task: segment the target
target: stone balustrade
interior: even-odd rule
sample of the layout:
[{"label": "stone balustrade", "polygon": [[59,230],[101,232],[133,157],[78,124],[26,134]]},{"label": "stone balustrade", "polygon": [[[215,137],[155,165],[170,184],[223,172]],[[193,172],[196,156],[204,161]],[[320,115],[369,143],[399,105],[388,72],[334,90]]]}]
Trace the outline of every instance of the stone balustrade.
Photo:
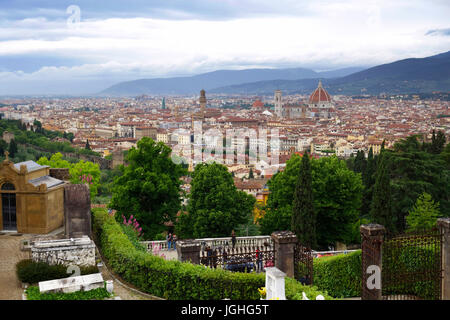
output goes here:
[{"label": "stone balustrade", "polygon": [[[273,247],[271,236],[248,236],[246,237],[236,237],[236,248],[243,247],[265,247],[267,243],[270,248],[274,248]],[[221,238],[208,238],[194,239],[202,245],[202,249],[206,246],[213,248],[217,248],[221,247],[223,248],[232,246],[231,237],[225,237]],[[144,241],[140,242],[147,248],[147,251],[151,251],[152,245],[159,245],[161,250],[168,250],[168,245],[166,240],[159,240],[157,241]]]}]

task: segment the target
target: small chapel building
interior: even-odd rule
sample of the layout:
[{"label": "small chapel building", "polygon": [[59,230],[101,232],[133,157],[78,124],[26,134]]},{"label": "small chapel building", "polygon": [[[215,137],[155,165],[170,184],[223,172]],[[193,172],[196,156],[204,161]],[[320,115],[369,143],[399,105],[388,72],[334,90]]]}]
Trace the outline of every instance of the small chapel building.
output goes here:
[{"label": "small chapel building", "polygon": [[1,195],[0,210],[2,216],[0,220],[0,231],[15,231],[19,233],[38,234],[46,234],[63,226],[64,222],[64,189],[65,181],[54,178],[50,176],[50,167],[40,165],[33,161],[26,161],[15,164],[9,160],[6,153],[6,159],[0,163],[0,191]]}]

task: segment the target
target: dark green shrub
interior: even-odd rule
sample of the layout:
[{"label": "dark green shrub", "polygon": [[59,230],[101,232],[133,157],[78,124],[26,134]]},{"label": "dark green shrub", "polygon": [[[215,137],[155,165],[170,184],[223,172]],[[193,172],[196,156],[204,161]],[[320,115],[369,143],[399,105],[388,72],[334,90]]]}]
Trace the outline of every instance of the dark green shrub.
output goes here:
[{"label": "dark green shrub", "polygon": [[[50,265],[44,262],[33,262],[30,258],[25,260],[19,261],[16,265],[16,273],[18,278],[21,282],[33,284],[43,281],[65,278],[71,276],[67,272],[67,266],[59,264],[60,265]],[[80,269],[80,274],[83,275],[95,273],[100,272],[96,266],[85,267],[81,266]]]}]

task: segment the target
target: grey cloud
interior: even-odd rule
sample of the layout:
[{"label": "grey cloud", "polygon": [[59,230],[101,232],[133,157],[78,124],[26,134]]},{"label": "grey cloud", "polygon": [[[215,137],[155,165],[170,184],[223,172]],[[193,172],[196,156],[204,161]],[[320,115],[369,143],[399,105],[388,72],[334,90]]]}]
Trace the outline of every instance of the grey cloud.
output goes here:
[{"label": "grey cloud", "polygon": [[308,13],[308,1],[278,0],[279,1],[267,0],[166,0],[107,0],[50,0],[42,1],[38,4],[23,0],[12,0],[2,5],[2,12],[0,16],[10,19],[22,19],[39,16],[44,16],[53,19],[63,19],[67,16],[65,12],[66,8],[71,5],[79,6],[83,17],[87,19],[101,19],[117,17],[148,17],[166,19],[189,19],[222,20],[246,17],[282,15],[304,15]]},{"label": "grey cloud", "polygon": [[425,35],[429,35],[433,36],[437,35],[446,36],[450,36],[450,28],[446,28],[442,29],[433,29],[426,32]]}]

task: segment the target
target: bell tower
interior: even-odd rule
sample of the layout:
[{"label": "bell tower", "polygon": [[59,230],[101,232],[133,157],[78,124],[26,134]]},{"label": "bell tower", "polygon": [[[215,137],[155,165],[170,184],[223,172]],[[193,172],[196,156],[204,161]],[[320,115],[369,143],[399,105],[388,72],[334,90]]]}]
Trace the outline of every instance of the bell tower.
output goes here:
[{"label": "bell tower", "polygon": [[205,90],[202,89],[200,92],[200,96],[199,101],[201,110],[200,111],[202,119],[204,119],[205,115],[206,101]]},{"label": "bell tower", "polygon": [[280,118],[284,117],[283,116],[282,107],[282,94],[281,90],[277,90],[276,89],[274,98],[275,114]]}]

